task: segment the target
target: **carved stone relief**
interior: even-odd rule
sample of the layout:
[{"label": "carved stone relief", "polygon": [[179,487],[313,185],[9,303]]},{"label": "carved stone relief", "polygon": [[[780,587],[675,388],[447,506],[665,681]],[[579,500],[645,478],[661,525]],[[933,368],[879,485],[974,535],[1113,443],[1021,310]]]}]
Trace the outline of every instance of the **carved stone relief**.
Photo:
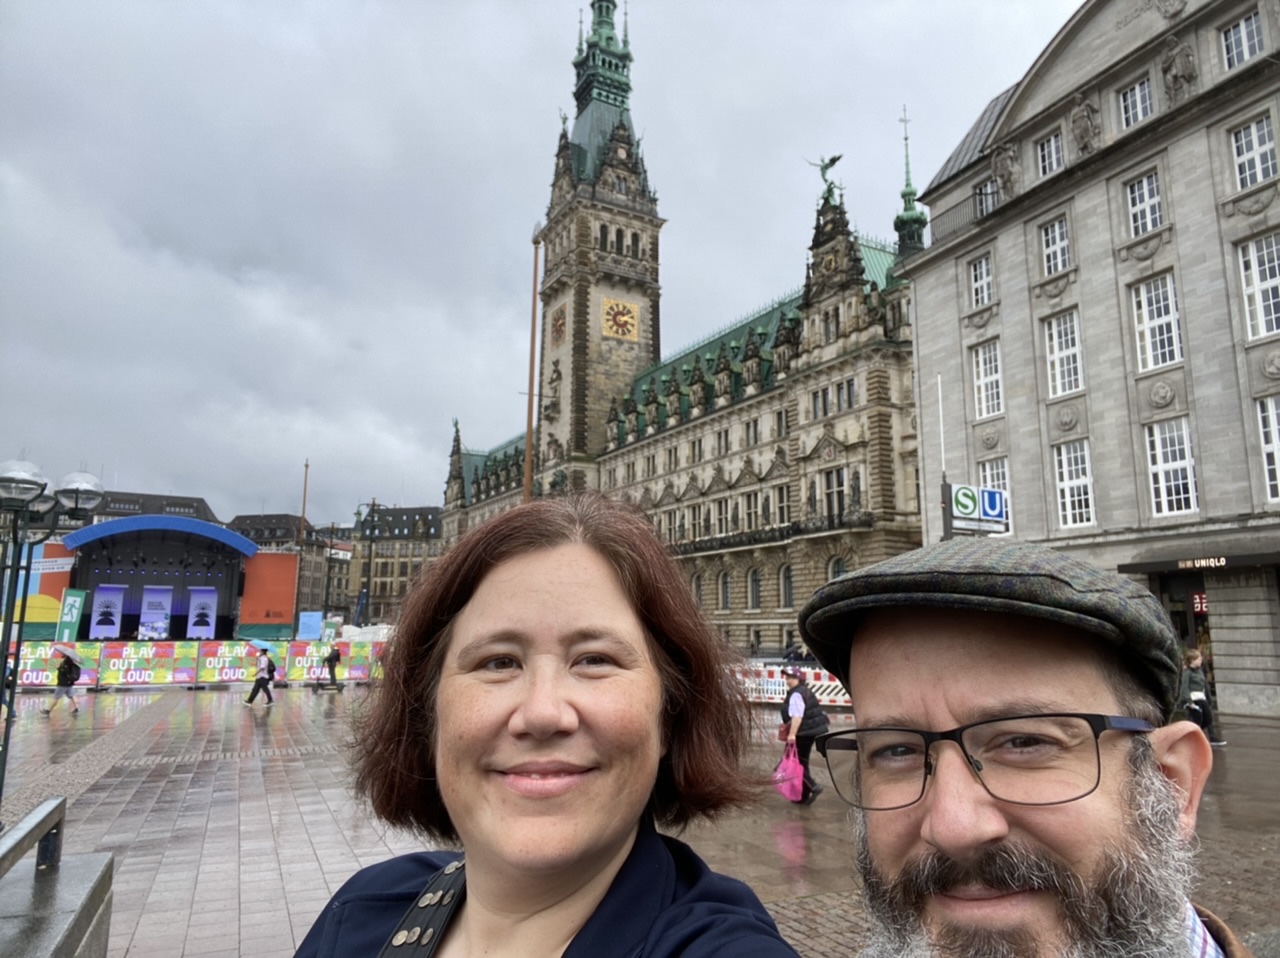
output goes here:
[{"label": "carved stone relief", "polygon": [[1173,386],[1166,381],[1162,379],[1156,381],[1151,387],[1148,394],[1148,400],[1154,408],[1166,408],[1176,397],[1176,392]]},{"label": "carved stone relief", "polygon": [[1056,419],[1060,431],[1065,432],[1073,431],[1079,424],[1079,408],[1073,404],[1067,404],[1060,407],[1057,412]]},{"label": "carved stone relief", "polygon": [[1261,368],[1263,375],[1272,380],[1280,380],[1280,349],[1273,349],[1264,356]]}]

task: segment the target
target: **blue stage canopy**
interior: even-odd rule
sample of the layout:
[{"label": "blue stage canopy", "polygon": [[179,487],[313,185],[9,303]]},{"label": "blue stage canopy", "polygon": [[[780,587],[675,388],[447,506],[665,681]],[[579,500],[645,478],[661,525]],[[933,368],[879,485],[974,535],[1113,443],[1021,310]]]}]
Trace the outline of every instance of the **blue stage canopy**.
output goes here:
[{"label": "blue stage canopy", "polygon": [[213,540],[229,547],[250,558],[259,549],[251,540],[222,526],[196,519],[162,515],[144,515],[119,518],[85,527],[63,537],[63,544],[69,548],[77,550],[88,544],[119,535],[134,533],[157,532],[174,532]]}]

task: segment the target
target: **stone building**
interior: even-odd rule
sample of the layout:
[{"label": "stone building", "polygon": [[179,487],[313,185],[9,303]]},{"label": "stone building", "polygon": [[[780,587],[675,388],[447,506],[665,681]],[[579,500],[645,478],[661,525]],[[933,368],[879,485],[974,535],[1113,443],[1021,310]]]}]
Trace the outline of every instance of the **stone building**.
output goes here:
[{"label": "stone building", "polygon": [[1009,494],[1014,536],[1039,541],[1136,576],[1161,597],[1188,645],[1210,641],[1220,707],[1229,712],[1280,714],[1280,437],[1280,211],[1274,126],[1280,118],[1280,6],[1236,0],[1089,0],[1073,15],[1019,83],[994,98],[921,196],[932,210],[932,242],[899,272],[914,285],[925,540],[941,537],[941,478],[1002,488]]},{"label": "stone building", "polygon": [[351,623],[362,626],[393,621],[411,582],[441,550],[441,508],[432,506],[383,506],[374,500],[366,513],[357,513],[348,567],[346,603],[352,611]]},{"label": "stone building", "polygon": [[[822,163],[823,188],[807,253],[795,252],[801,288],[688,349],[660,358],[658,239],[662,224],[628,109],[631,53],[625,26],[617,37],[612,0],[595,0],[590,35],[580,41],[575,63],[577,116],[561,133],[543,239],[547,257],[541,283],[541,356],[535,450],[535,495],[598,487],[644,508],[687,569],[691,588],[727,637],[744,648],[777,653],[794,639],[796,609],[819,584],[836,574],[920,544],[912,376],[912,328],[907,287],[889,274],[900,253],[921,249],[926,218],[916,207],[908,171],[903,211],[895,223],[899,250],[851,232],[840,187],[826,176],[839,157]],[[486,451],[466,449],[456,423],[442,521],[446,545],[472,525],[520,502],[525,435]]]}]

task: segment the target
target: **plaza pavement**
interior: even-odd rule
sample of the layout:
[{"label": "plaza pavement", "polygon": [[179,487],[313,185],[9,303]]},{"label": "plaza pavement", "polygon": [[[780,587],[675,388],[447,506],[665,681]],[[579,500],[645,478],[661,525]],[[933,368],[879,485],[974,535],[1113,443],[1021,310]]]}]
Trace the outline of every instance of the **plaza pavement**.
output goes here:
[{"label": "plaza pavement", "polygon": [[[116,857],[110,955],[114,958],[176,958],[180,956],[278,958],[290,956],[334,890],[356,869],[421,845],[409,835],[382,827],[350,796],[344,749],[347,713],[364,695],[362,688],[318,695],[297,687],[278,691],[274,708],[241,706],[245,690],[127,690],[81,697],[81,713],[39,714],[47,695],[19,695],[2,820],[10,825],[48,796],[65,795],[69,801],[65,853],[111,851]],[[793,807],[770,795],[757,807],[688,830],[683,837],[715,868],[749,882],[772,911],[783,933],[805,958],[835,958],[853,953],[867,926],[854,892],[846,810],[830,790],[810,808]],[[1242,933],[1253,933],[1260,958],[1280,953],[1280,793],[1280,721],[1224,718],[1229,746],[1221,751],[1201,810],[1201,885],[1196,897]],[[751,759],[762,768],[772,766],[778,746],[762,734]],[[773,727],[773,711],[761,710],[762,727]]]}]

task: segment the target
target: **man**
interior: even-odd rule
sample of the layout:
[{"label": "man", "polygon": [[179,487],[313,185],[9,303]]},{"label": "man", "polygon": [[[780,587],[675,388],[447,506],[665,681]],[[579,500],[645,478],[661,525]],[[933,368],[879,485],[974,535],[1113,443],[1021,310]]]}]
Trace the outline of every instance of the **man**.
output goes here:
[{"label": "man", "polygon": [[265,692],[266,700],[265,707],[270,707],[273,703],[273,698],[270,687],[271,674],[274,670],[268,652],[264,649],[260,649],[257,659],[255,678],[255,682],[248,699],[243,703],[250,707],[260,691]]},{"label": "man", "polygon": [[71,707],[73,714],[78,713],[79,708],[74,699],[74,687],[80,673],[79,667],[64,653],[60,651],[55,651],[55,656],[60,660],[56,672],[56,685],[53,700],[48,708],[40,708],[43,714],[49,715],[62,698],[66,699]]},{"label": "man", "polygon": [[804,805],[811,805],[824,788],[811,777],[810,760],[815,738],[828,730],[828,720],[815,694],[804,680],[801,669],[789,665],[781,670],[788,692],[782,706],[783,721],[788,724],[787,741],[797,745],[797,755],[803,770],[803,788],[801,797],[794,803]]},{"label": "man", "polygon": [[800,614],[801,635],[825,668],[839,676],[852,698],[859,726],[818,740],[841,797],[854,806],[858,865],[875,928],[865,955],[1006,958],[1250,955],[1224,924],[1188,902],[1196,811],[1213,759],[1202,731],[1191,722],[1170,723],[1179,690],[1180,657],[1173,627],[1156,598],[1137,583],[1042,547],[1000,540],[958,539],[932,545],[841,577],[819,589]]}]

